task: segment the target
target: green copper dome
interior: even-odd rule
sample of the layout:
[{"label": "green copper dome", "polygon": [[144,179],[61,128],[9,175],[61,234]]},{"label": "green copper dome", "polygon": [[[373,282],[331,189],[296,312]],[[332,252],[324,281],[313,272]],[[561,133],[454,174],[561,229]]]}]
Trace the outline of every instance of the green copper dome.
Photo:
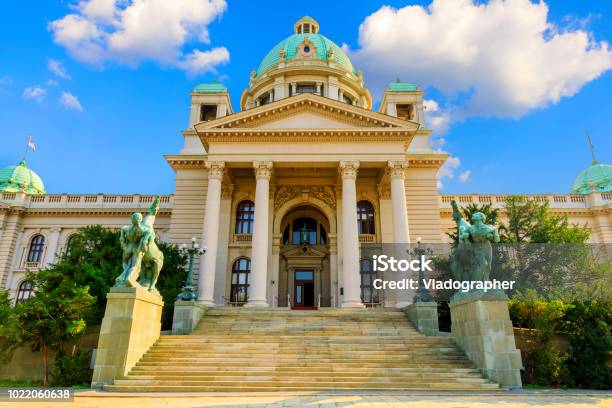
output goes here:
[{"label": "green copper dome", "polygon": [[[284,61],[290,61],[296,58],[299,52],[298,49],[308,39],[314,50],[316,59],[327,62],[329,61],[335,63],[341,68],[352,74],[357,75],[357,72],[347,54],[336,44],[324,36],[318,33],[318,23],[308,16],[304,16],[296,24],[296,33],[284,39],[271,49],[263,59],[256,72],[257,77],[276,67],[281,60],[281,51],[284,55]],[[303,32],[298,26],[302,24],[308,24],[311,28],[311,32]]]},{"label": "green copper dome", "polygon": [[594,160],[591,165],[577,176],[574,182],[571,192],[573,194],[588,194],[592,192],[612,192],[612,166],[608,164],[603,164]]},{"label": "green copper dome", "polygon": [[45,194],[44,184],[38,175],[26,166],[25,160],[23,160],[16,166],[10,166],[0,169],[0,192],[24,192],[30,194]]}]

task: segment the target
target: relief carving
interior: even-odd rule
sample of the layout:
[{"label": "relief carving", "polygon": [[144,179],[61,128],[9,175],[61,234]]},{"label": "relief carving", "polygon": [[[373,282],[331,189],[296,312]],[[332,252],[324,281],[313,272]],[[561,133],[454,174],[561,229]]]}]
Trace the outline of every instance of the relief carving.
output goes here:
[{"label": "relief carving", "polygon": [[287,202],[292,199],[296,197],[299,191],[298,187],[288,186],[280,186],[277,191],[276,196],[274,203],[274,209],[277,210],[283,206]]},{"label": "relief carving", "polygon": [[335,193],[331,186],[313,186],[310,191],[310,194],[314,197],[322,201],[332,208],[336,208],[336,204]]}]

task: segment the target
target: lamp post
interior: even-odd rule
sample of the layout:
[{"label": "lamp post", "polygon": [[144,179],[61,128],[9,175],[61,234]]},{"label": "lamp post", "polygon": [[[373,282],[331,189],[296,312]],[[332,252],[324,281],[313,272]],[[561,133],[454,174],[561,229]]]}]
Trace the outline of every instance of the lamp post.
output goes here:
[{"label": "lamp post", "polygon": [[193,281],[193,265],[195,256],[200,256],[204,254],[207,248],[200,248],[196,242],[196,238],[194,236],[191,241],[191,247],[189,248],[186,244],[182,244],[179,249],[180,253],[184,255],[188,256],[188,271],[186,280],[181,292],[177,297],[177,300],[192,301],[197,299],[197,295],[194,290]]},{"label": "lamp post", "polygon": [[[413,300],[414,303],[427,302],[433,302],[434,300],[432,296],[427,289],[424,284],[424,272],[422,266],[419,270],[419,278],[418,280],[419,286]],[[417,239],[417,245],[412,252],[412,256],[423,259],[422,256],[432,254],[431,248],[421,248],[421,239],[419,236]],[[411,253],[408,251],[409,255]]]}]

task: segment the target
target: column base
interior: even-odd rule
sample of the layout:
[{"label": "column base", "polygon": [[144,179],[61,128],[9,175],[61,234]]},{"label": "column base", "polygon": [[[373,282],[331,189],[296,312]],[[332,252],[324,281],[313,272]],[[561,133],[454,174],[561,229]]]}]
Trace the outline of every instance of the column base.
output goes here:
[{"label": "column base", "polygon": [[216,305],[212,299],[199,299],[198,298],[197,303],[203,306],[210,307],[216,307]]},{"label": "column base", "polygon": [[246,303],[243,307],[269,307],[269,304],[264,300],[251,300]]},{"label": "column base", "polygon": [[361,301],[344,301],[342,304],[342,308],[358,308],[362,309],[366,307],[365,306]]}]

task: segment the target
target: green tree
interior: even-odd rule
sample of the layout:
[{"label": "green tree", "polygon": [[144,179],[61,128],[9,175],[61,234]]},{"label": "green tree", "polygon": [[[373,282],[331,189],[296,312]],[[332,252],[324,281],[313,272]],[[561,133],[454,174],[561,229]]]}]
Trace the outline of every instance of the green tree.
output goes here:
[{"label": "green tree", "polygon": [[502,242],[511,243],[583,243],[588,240],[590,233],[588,226],[570,225],[567,216],[551,214],[548,202],[539,203],[534,200],[526,199],[520,196],[513,196],[506,199],[505,210],[508,222],[500,224],[500,235]]},{"label": "green tree", "polygon": [[[50,266],[50,270],[57,272],[59,276],[72,280],[78,285],[90,287],[90,292],[96,299],[88,318],[89,324],[99,324],[103,317],[106,305],[106,295],[114,284],[116,278],[122,271],[122,253],[119,241],[119,231],[108,229],[98,225],[83,227],[71,238],[69,247],[56,264]],[[157,284],[157,288],[164,299],[162,329],[171,328],[173,308],[176,296],[180,291],[186,277],[185,265],[186,259],[174,245],[161,242],[157,242],[160,249],[164,254],[164,264]]]},{"label": "green tree", "polygon": [[[88,286],[81,286],[68,279],[64,279],[54,271],[46,270],[36,272],[30,272],[27,278],[36,288],[34,295],[20,302],[11,310],[1,312],[6,315],[6,320],[0,327],[0,336],[4,338],[0,351],[5,361],[11,359],[16,349],[23,346],[29,345],[33,351],[40,351],[43,359],[43,385],[47,385],[49,376],[49,353],[63,354],[67,344],[75,342],[84,332],[86,325],[85,318],[95,299],[90,295]],[[0,306],[4,310],[6,305]]]}]

